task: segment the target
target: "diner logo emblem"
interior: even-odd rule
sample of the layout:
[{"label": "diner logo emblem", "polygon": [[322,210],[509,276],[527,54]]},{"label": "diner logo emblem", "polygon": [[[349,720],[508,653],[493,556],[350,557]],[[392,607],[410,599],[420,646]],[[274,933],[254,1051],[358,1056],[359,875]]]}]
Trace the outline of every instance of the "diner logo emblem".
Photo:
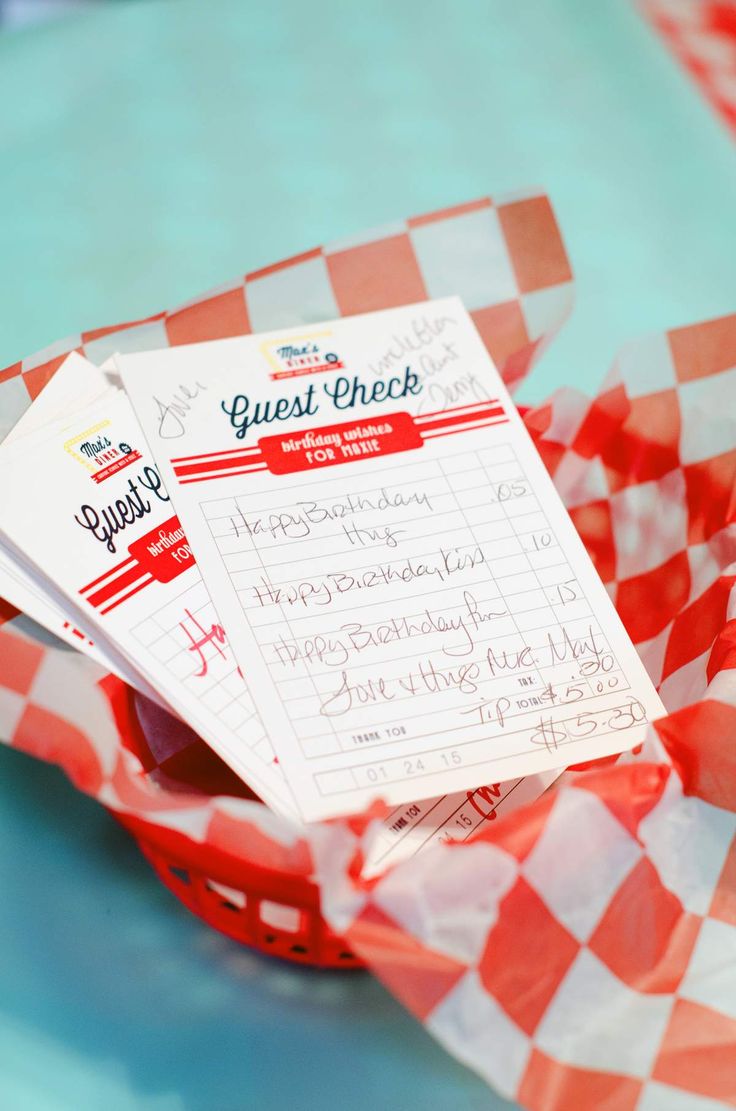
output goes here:
[{"label": "diner logo emblem", "polygon": [[331,331],[323,331],[318,333],[314,333],[291,337],[288,341],[281,338],[263,341],[261,348],[271,370],[270,377],[273,381],[310,374],[343,369],[345,364],[324,340],[331,336]]},{"label": "diner logo emblem", "polygon": [[64,442],[63,446],[65,451],[88,472],[93,481],[98,484],[141,458],[140,452],[123,441],[115,441],[110,419],[105,419]]}]

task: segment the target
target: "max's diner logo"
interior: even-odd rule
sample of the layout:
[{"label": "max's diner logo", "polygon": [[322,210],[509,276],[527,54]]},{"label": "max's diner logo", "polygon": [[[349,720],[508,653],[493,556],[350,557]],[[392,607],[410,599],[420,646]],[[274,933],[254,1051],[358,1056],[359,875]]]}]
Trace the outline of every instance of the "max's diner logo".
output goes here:
[{"label": "max's diner logo", "polygon": [[337,354],[323,341],[332,335],[329,331],[291,337],[287,342],[282,339],[268,340],[261,345],[261,349],[271,369],[270,378],[276,380],[327,371],[342,369],[344,365]]},{"label": "max's diner logo", "polygon": [[85,468],[94,482],[98,484],[115,474],[130,464],[141,458],[140,452],[125,442],[115,440],[110,419],[105,419],[65,442],[64,449],[77,462]]}]

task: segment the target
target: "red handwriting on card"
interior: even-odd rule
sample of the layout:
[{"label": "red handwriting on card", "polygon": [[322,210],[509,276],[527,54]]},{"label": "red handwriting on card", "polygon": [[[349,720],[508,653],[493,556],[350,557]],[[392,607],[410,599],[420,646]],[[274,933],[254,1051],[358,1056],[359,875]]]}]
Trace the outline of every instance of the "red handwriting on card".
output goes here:
[{"label": "red handwriting on card", "polygon": [[208,671],[208,661],[205,650],[209,644],[215,652],[210,658],[217,656],[224,659],[226,655],[221,646],[226,642],[225,632],[222,626],[218,624],[211,624],[207,630],[190,611],[185,608],[186,618],[194,628],[194,632],[184,620],[178,624],[190,641],[189,650],[199,656],[200,670],[194,673],[196,677],[204,677]]}]

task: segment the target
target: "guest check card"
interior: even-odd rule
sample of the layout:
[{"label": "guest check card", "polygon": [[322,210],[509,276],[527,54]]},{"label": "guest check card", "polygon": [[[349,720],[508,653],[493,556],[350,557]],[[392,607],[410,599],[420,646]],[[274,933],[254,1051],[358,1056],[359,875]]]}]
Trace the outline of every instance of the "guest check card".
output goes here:
[{"label": "guest check card", "polygon": [[84,626],[94,635],[98,629],[122,658],[117,672],[148,694],[148,689],[186,719],[275,810],[294,815],[290,794],[186,540],[127,396],[113,389],[82,410],[0,448],[0,471],[4,487],[2,537],[9,552],[46,579],[72,614],[79,612]]},{"label": "guest check card", "polygon": [[[114,658],[106,653],[103,645],[95,644],[48,595],[43,584],[20,565],[5,551],[0,542],[0,595],[51,632],[112,670],[116,670]],[[80,399],[90,394],[103,392],[108,385],[103,371],[73,352],[6,436],[3,445],[8,445],[57,418],[64,405],[79,407]]]},{"label": "guest check card", "polygon": [[661,703],[460,300],[452,298],[281,332],[119,357],[118,366],[197,559],[305,821],[360,810],[378,795],[391,804],[502,782],[625,750],[642,741],[648,720],[662,713]]}]

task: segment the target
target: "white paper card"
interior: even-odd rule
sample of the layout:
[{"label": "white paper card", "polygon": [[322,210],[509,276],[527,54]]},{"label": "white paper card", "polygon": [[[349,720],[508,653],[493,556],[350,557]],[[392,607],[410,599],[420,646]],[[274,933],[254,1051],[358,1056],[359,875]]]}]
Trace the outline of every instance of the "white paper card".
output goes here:
[{"label": "white paper card", "polygon": [[[93,643],[85,631],[77,626],[46,592],[44,584],[0,546],[0,596],[57,636],[111,670],[115,670],[115,659],[106,653],[105,646]],[[31,405],[4,438],[3,445],[9,445],[30,434],[57,418],[65,406],[78,406],[84,397],[104,390],[107,385],[104,372],[76,353],[71,353]]]},{"label": "white paper card", "polygon": [[183,717],[273,808],[290,817],[296,816],[289,791],[173,508],[126,394],[113,389],[85,408],[0,448],[0,476],[5,491],[0,539],[16,557],[47,578],[55,602],[72,615],[80,614],[85,629],[101,631],[116,656],[118,674]]},{"label": "white paper card", "polygon": [[507,392],[459,298],[452,298],[287,331],[119,357],[119,369],[264,722],[305,821],[361,810],[378,795],[392,805],[518,778],[622,751],[642,741],[647,721],[663,712],[660,702]]}]

